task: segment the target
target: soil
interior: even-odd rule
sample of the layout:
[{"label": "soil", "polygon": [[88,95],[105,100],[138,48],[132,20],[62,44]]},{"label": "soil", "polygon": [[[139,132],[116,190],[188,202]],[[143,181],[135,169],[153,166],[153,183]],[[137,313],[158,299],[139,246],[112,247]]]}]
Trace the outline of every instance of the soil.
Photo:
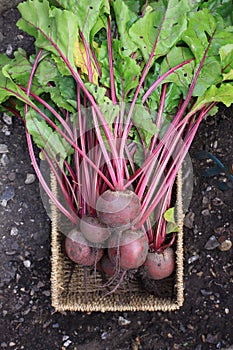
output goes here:
[{"label": "soil", "polygon": [[[24,184],[28,174],[33,174],[26,144],[23,124],[15,118],[12,123],[1,115],[0,128],[0,143],[7,146],[8,152],[0,154],[0,198],[5,197],[0,206],[0,249],[1,255],[0,278],[0,348],[17,350],[21,349],[30,350],[63,349],[76,350],[93,349],[97,350],[118,349],[122,350],[189,349],[197,350],[214,349],[233,349],[233,334],[232,330],[233,320],[233,248],[227,251],[221,251],[217,245],[227,239],[233,241],[233,226],[232,189],[223,191],[218,188],[218,181],[226,181],[225,175],[205,179],[200,173],[212,164],[205,160],[199,161],[194,156],[197,151],[206,150],[220,158],[225,166],[233,163],[232,109],[221,107],[218,115],[203,122],[200,127],[190,152],[194,170],[194,189],[186,221],[184,242],[185,252],[185,301],[180,310],[173,312],[91,313],[56,313],[51,306],[50,293],[50,222],[41,201],[37,179],[29,184]],[[11,9],[3,14],[0,20],[0,32],[1,52],[5,52],[11,46],[13,51],[20,46],[30,53],[33,49],[33,40],[19,31],[14,24],[19,17],[17,10]],[[216,239],[208,241],[212,234]],[[207,250],[206,242],[212,246]]]}]

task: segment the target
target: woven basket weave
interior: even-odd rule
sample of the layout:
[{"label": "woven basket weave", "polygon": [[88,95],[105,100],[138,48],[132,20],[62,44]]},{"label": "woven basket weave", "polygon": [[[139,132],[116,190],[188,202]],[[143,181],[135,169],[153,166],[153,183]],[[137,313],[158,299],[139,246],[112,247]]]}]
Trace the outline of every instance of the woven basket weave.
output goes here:
[{"label": "woven basket weave", "polygon": [[[65,236],[58,231],[59,213],[55,206],[51,205],[52,236],[51,239],[51,286],[52,306],[58,311],[77,311],[86,312],[99,311],[103,312],[110,311],[172,311],[180,308],[183,303],[183,233],[182,229],[183,225],[182,196],[182,176],[180,171],[177,177],[177,196],[176,200],[179,230],[176,240],[176,267],[175,272],[172,277],[158,282],[155,288],[160,293],[149,293],[147,288],[143,288],[139,281],[128,282],[123,283],[114,293],[107,296],[103,296],[110,290],[98,287],[104,285],[103,279],[100,273],[89,268],[84,268],[71,262],[64,253],[62,248],[64,237]],[[52,190],[56,194],[57,192],[56,182],[52,176],[51,183]]]}]

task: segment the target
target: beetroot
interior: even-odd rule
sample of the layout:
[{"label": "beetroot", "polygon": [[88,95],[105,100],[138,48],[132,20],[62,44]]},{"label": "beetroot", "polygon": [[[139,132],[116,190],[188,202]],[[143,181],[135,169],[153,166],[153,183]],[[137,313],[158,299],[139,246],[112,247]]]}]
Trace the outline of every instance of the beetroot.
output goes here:
[{"label": "beetroot", "polygon": [[134,192],[129,190],[123,191],[115,191],[107,190],[99,197],[96,204],[96,208],[97,214],[101,222],[105,224],[110,227],[116,227],[125,226],[129,227],[137,218],[141,210],[141,206],[139,198]]},{"label": "beetroot", "polygon": [[93,243],[100,243],[108,239],[111,233],[109,229],[107,228],[105,224],[101,223],[97,217],[93,217],[84,215],[86,216],[83,216],[80,222],[80,229],[82,233],[86,239]]},{"label": "beetroot", "polygon": [[111,238],[109,244],[112,247],[108,249],[108,253],[110,260],[117,266],[118,264],[121,268],[126,270],[131,269],[135,269],[142,265],[145,262],[148,251],[148,242],[146,237],[142,231],[136,231],[128,230],[123,232],[120,238],[114,237]]},{"label": "beetroot", "polygon": [[171,275],[175,268],[175,255],[173,249],[169,247],[170,248],[167,248],[161,253],[154,252],[148,253],[146,260],[143,266],[144,270],[145,273],[147,277],[152,279],[159,280],[167,277]]},{"label": "beetroot", "polygon": [[74,262],[81,265],[85,266],[89,266],[93,265],[99,261],[103,255],[104,250],[102,249],[97,249],[92,247],[87,244],[89,244],[87,240],[83,237],[82,233],[76,229],[73,229],[68,235],[65,240],[65,250],[68,257]]},{"label": "beetroot", "polygon": [[107,255],[106,255],[101,259],[100,264],[101,269],[106,275],[113,276],[116,274],[117,268],[116,270],[116,265],[111,261]]}]

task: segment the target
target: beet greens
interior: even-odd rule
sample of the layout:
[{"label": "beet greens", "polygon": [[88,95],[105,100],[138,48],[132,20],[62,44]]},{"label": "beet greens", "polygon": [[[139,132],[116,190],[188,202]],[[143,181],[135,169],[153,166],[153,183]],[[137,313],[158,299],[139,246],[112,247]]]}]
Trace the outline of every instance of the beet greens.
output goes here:
[{"label": "beet greens", "polygon": [[[12,59],[0,54],[0,98],[1,110],[6,110],[24,121],[28,146],[33,166],[42,186],[50,198],[69,221],[71,229],[84,215],[96,217],[96,201],[106,190],[121,191],[132,190],[140,200],[141,210],[133,224],[135,230],[143,230],[152,250],[160,251],[174,242],[176,227],[171,209],[174,184],[178,172],[194,138],[201,121],[208,115],[214,115],[217,111],[217,104],[222,103],[229,107],[233,101],[233,51],[232,2],[213,0],[206,1],[172,0],[146,1],[144,5],[139,0],[55,1],[28,0],[17,6],[22,16],[17,25],[20,29],[35,37],[36,52],[29,57],[20,47]],[[40,148],[40,155],[56,178],[63,199],[56,198],[35,156],[33,142]],[[172,233],[167,242],[167,233]]]}]

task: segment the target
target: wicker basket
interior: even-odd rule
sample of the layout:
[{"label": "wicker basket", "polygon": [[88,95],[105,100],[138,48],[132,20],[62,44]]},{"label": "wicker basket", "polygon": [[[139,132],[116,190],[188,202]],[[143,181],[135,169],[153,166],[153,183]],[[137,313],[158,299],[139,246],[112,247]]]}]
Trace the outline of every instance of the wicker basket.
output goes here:
[{"label": "wicker basket", "polygon": [[[182,176],[180,171],[177,178],[177,197],[176,199],[180,230],[177,236],[176,243],[176,268],[173,276],[162,281],[156,282],[155,289],[160,293],[149,293],[147,288],[142,288],[141,282],[136,280],[128,282],[124,282],[115,292],[109,295],[104,295],[110,290],[98,287],[104,285],[103,277],[98,271],[94,271],[88,268],[84,268],[71,262],[63,252],[62,243],[65,236],[58,231],[59,212],[53,204],[51,208],[52,231],[51,246],[52,253],[51,260],[52,269],[51,276],[51,286],[52,306],[58,311],[66,311],[64,310],[86,312],[99,311],[103,312],[110,311],[171,311],[179,309],[183,303],[183,233],[182,229],[183,225],[182,196]],[[56,182],[53,178],[51,184],[53,192],[57,193]]]}]

